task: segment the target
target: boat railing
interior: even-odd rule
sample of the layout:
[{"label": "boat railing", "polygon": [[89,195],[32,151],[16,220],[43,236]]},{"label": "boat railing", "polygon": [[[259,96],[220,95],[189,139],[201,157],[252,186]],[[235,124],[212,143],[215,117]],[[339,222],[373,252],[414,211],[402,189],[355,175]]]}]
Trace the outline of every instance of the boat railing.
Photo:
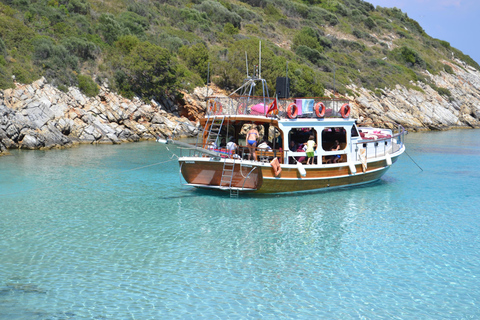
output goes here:
[{"label": "boat railing", "polygon": [[281,99],[277,98],[277,108],[275,109],[272,105],[275,99],[273,98],[258,96],[246,96],[235,95],[231,96],[213,96],[207,97],[206,116],[239,115],[274,116],[280,118],[287,118],[287,108],[292,104],[296,104],[297,108],[298,117],[316,117],[314,107],[321,101],[325,107],[325,117],[341,117],[340,113],[342,106],[349,103],[349,100],[343,99],[334,99],[323,97],[316,97],[297,99],[293,98]]},{"label": "boat railing", "polygon": [[392,155],[398,152],[403,148],[404,144],[405,135],[407,132],[403,126],[399,125],[398,126],[390,137],[380,137],[376,139],[363,139],[357,142],[354,149],[355,153],[355,160],[361,160],[360,150],[365,149],[365,159],[386,156],[387,154]]}]

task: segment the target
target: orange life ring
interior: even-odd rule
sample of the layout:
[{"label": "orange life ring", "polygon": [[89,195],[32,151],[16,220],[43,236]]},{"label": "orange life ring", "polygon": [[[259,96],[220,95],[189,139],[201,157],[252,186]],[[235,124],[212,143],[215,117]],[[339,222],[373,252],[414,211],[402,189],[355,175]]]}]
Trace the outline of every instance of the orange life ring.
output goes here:
[{"label": "orange life ring", "polygon": [[210,112],[215,114],[218,113],[222,113],[222,107],[221,103],[214,100],[209,100],[209,110]]},{"label": "orange life ring", "polygon": [[298,113],[298,108],[295,103],[290,103],[287,108],[287,114],[288,118],[293,119],[295,119],[297,117]]},{"label": "orange life ring", "polygon": [[318,102],[315,106],[314,109],[317,117],[319,118],[323,118],[325,115],[326,108],[324,104],[322,102]]},{"label": "orange life ring", "polygon": [[351,108],[348,103],[345,103],[341,108],[340,113],[343,118],[348,118],[350,114],[351,110]]}]

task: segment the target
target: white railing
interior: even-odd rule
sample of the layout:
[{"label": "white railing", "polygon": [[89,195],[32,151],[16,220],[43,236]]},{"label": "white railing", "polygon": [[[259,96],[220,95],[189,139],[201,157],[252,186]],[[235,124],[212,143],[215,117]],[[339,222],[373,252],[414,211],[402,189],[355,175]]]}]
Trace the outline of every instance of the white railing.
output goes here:
[{"label": "white railing", "polygon": [[404,144],[404,137],[407,132],[402,125],[398,125],[398,127],[391,137],[381,138],[373,140],[369,139],[360,140],[356,143],[354,151],[355,151],[355,159],[359,161],[359,155],[360,149],[365,149],[365,154],[366,158],[373,158],[385,156],[387,154],[391,155],[396,153],[402,149]]}]

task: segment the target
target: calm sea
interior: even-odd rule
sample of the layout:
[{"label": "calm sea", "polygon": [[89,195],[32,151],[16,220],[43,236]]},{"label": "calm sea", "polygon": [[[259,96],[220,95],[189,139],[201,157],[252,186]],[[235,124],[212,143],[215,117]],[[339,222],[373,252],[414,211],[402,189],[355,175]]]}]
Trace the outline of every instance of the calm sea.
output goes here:
[{"label": "calm sea", "polygon": [[178,165],[167,146],[174,152],[175,147],[149,142],[118,145],[82,146],[64,150],[36,151],[13,151],[11,156],[0,157],[0,319],[345,319],[480,319],[480,130],[456,130],[455,131],[410,134],[406,137],[407,151],[379,182],[360,187],[297,195],[245,196],[232,200],[228,194],[200,191],[180,185]]}]

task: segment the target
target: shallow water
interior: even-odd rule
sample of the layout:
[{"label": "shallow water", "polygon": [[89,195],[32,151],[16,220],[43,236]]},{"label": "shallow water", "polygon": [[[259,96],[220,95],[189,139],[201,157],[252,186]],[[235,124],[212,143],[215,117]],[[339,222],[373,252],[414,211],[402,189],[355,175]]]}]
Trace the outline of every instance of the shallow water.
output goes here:
[{"label": "shallow water", "polygon": [[149,142],[111,146],[81,146],[64,150],[36,151],[14,151],[12,155],[0,158],[0,319],[313,319],[478,319],[480,314],[480,133],[477,129],[442,132],[410,134],[406,138],[407,151],[379,182],[359,187],[296,195],[246,196],[231,200],[227,194],[206,192],[181,186],[177,163],[165,145]]}]

